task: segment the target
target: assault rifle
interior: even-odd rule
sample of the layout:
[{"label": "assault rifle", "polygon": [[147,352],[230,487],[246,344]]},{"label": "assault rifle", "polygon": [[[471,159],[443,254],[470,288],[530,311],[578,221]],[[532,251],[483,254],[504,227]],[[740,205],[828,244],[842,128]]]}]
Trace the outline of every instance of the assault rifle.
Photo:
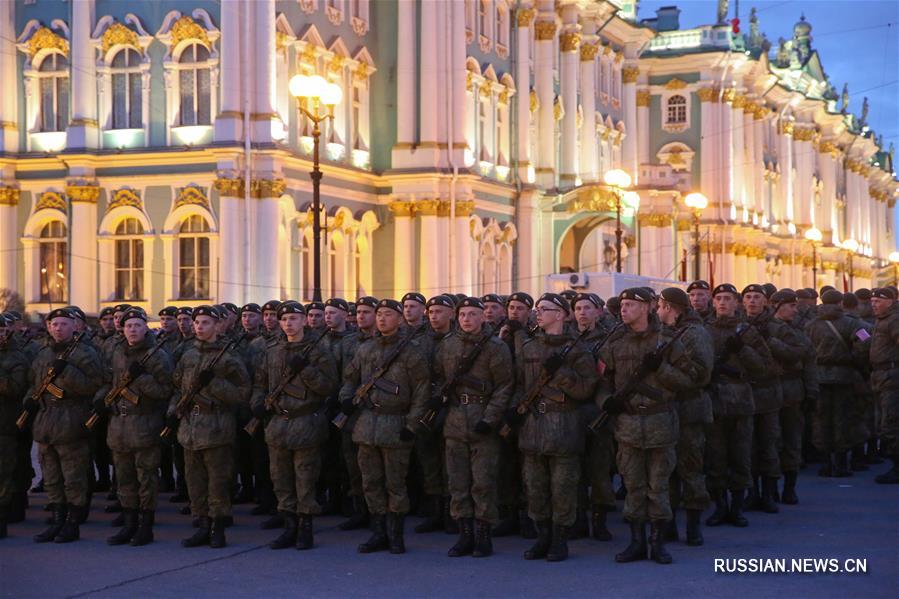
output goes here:
[{"label": "assault rifle", "polygon": [[[63,398],[63,391],[53,384],[55,378],[60,374],[52,364],[38,386],[32,394],[31,399],[31,406],[24,409],[16,421],[17,426],[21,431],[26,429],[32,416],[36,413],[38,404],[42,399],[44,392],[49,392],[58,399]],[[82,331],[75,334],[71,343],[67,348],[57,355],[56,361],[63,360],[67,360],[75,350],[79,342],[86,333]]]}]

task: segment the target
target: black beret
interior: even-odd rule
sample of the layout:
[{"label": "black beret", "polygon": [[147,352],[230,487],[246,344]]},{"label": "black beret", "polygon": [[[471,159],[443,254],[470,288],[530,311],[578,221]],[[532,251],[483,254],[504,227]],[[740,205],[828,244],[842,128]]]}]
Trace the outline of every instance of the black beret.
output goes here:
[{"label": "black beret", "polygon": [[502,298],[500,295],[493,293],[483,295],[480,299],[484,304],[489,303],[493,303],[502,304],[504,303]]},{"label": "black beret", "polygon": [[754,284],[750,284],[745,287],[742,291],[741,295],[745,295],[748,293],[758,293],[767,296],[764,288],[762,285]]},{"label": "black beret", "polygon": [[112,307],[104,307],[99,313],[98,318],[102,319],[102,318],[113,315],[115,311]]},{"label": "black beret", "polygon": [[262,308],[256,303],[248,303],[240,308],[240,312],[241,316],[244,312],[251,312],[262,315]]},{"label": "black beret", "polygon": [[537,302],[538,304],[543,301],[547,301],[561,308],[566,314],[570,314],[570,301],[565,299],[561,294],[549,293],[544,293],[538,298]]},{"label": "black beret", "polygon": [[618,297],[620,301],[626,300],[630,300],[647,303],[652,302],[653,295],[644,288],[642,287],[634,287],[623,290]]},{"label": "black beret", "polygon": [[659,297],[669,303],[675,305],[685,308],[689,308],[690,304],[689,301],[689,297],[686,292],[679,288],[675,287],[669,287],[662,290]]},{"label": "black beret", "polygon": [[426,298],[421,293],[415,292],[408,292],[402,297],[401,302],[403,304],[409,300],[415,301],[421,303],[422,305],[426,305]]},{"label": "black beret", "polygon": [[119,304],[113,307],[114,312],[124,312],[132,307],[130,304],[128,304],[122,303],[124,304]]},{"label": "black beret", "polygon": [[528,294],[524,292],[515,292],[508,296],[506,304],[512,301],[517,301],[525,305],[532,310],[534,303],[533,297]]},{"label": "black beret", "polygon": [[882,299],[896,300],[897,298],[895,291],[889,287],[883,287],[881,288],[875,288],[872,292],[872,297]]},{"label": "black beret", "polygon": [[459,303],[458,308],[459,309],[467,307],[479,308],[480,309],[485,309],[485,303],[483,300],[476,297],[467,297]]},{"label": "black beret", "polygon": [[870,289],[865,288],[861,288],[857,290],[856,289],[855,294],[859,300],[864,300],[862,301],[868,300],[872,297],[872,293]]},{"label": "black beret", "polygon": [[158,316],[169,316],[173,317],[177,316],[178,309],[173,306],[167,306],[158,311]]},{"label": "black beret", "polygon": [[370,296],[362,296],[356,300],[356,306],[367,306],[376,309],[378,306],[378,299],[374,297]]},{"label": "black beret", "polygon": [[687,288],[687,293],[688,293],[696,289],[706,290],[710,290],[710,286],[709,283],[703,280],[697,280],[690,283]]},{"label": "black beret", "polygon": [[325,307],[331,307],[342,310],[349,313],[349,306],[346,300],[342,298],[329,298],[325,303]]},{"label": "black beret", "polygon": [[66,307],[73,315],[73,317],[81,320],[86,323],[86,315],[80,307],[74,305],[66,306]]},{"label": "black beret", "polygon": [[812,294],[809,289],[803,288],[796,291],[797,297],[799,299],[812,299],[816,298]]},{"label": "black beret", "polygon": [[142,310],[132,309],[127,310],[122,316],[120,321],[124,324],[127,320],[136,318],[144,321],[145,323],[147,320],[147,316]]},{"label": "black beret", "polygon": [[307,313],[312,310],[319,310],[323,311],[325,306],[322,302],[318,301],[313,301],[305,305],[305,309]]},{"label": "black beret", "polygon": [[189,307],[190,306],[179,307],[177,313],[179,316],[182,315],[192,316],[193,310],[193,308]]},{"label": "black beret", "polygon": [[[807,288],[811,295],[812,299],[817,299],[819,296],[818,292],[817,292],[812,288]],[[833,289],[835,288],[831,286],[824,286],[821,290],[822,294],[828,290]]]},{"label": "black beret", "polygon": [[58,308],[51,311],[47,316],[46,321],[49,322],[58,317],[62,317],[67,318],[74,319],[77,317],[67,308]]},{"label": "black beret", "polygon": [[285,314],[298,314],[305,315],[306,313],[305,308],[299,302],[293,301],[287,301],[279,305],[277,312],[277,316],[279,320]]},{"label": "black beret", "polygon": [[217,320],[221,319],[221,315],[219,312],[214,306],[206,305],[202,305],[193,309],[191,316],[195,321],[198,316],[207,316]]},{"label": "black beret", "polygon": [[571,302],[578,293],[574,290],[570,289],[567,289],[559,293],[559,295],[568,301]]},{"label": "black beret", "polygon": [[594,293],[590,293],[590,295],[594,296],[597,302],[600,307],[604,307],[605,306],[605,302],[599,295]]},{"label": "black beret", "polygon": [[13,310],[9,310],[5,312],[4,311],[4,315],[11,319],[13,321],[18,321],[22,320],[22,315],[20,312]]},{"label": "black beret", "polygon": [[347,303],[349,308],[349,313],[351,314],[355,314],[356,312],[356,307],[357,309],[356,303],[352,301],[348,301]]},{"label": "black beret", "polygon": [[859,301],[856,295],[852,293],[844,293],[842,301],[843,306],[847,308],[854,308],[858,306]]},{"label": "black beret", "polygon": [[843,298],[843,294],[835,289],[831,289],[823,293],[822,298],[822,303],[827,304],[840,304]]},{"label": "black beret", "polygon": [[[236,315],[239,315],[240,312],[236,304],[229,302],[225,302],[219,305]],[[223,312],[222,314],[223,318],[225,315]]]},{"label": "black beret", "polygon": [[653,299],[657,297],[657,294],[653,288],[648,286],[644,286],[639,288],[642,289],[649,293],[650,297]]},{"label": "black beret", "polygon": [[620,300],[618,296],[612,296],[607,300],[606,304],[609,309],[614,311],[620,308]]},{"label": "black beret", "polygon": [[455,303],[457,304],[463,300],[467,297],[467,295],[463,293],[457,293],[452,295],[455,299]]},{"label": "black beret", "polygon": [[766,297],[770,298],[777,290],[776,286],[769,282],[762,285]]},{"label": "black beret", "polygon": [[432,306],[442,306],[447,307],[451,309],[456,309],[455,301],[446,295],[441,294],[432,297],[428,300],[426,305],[428,308]]},{"label": "black beret", "polygon": [[262,308],[262,312],[270,311],[276,313],[281,304],[280,300],[270,300],[264,304],[263,304]]},{"label": "black beret", "polygon": [[571,306],[573,310],[579,302],[583,301],[587,301],[594,305],[594,306],[598,308],[602,307],[599,298],[595,294],[591,293],[578,293],[571,301]]},{"label": "black beret", "polygon": [[782,289],[773,293],[770,299],[773,304],[777,307],[785,304],[796,303],[798,298],[796,292],[789,289]]},{"label": "black beret", "polygon": [[377,309],[383,308],[390,309],[395,311],[402,315],[403,313],[403,307],[401,303],[393,299],[383,299],[378,302]]},{"label": "black beret", "polygon": [[735,286],[729,283],[726,283],[716,286],[713,291],[712,294],[714,297],[720,293],[730,293],[736,296],[740,295]]}]

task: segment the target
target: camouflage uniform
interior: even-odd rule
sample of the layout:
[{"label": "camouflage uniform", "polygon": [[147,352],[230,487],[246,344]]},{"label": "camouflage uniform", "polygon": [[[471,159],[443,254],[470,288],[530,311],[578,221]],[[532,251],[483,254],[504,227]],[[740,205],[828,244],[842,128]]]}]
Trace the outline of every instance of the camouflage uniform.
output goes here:
[{"label": "camouflage uniform", "polygon": [[[418,435],[415,440],[414,451],[414,456],[421,468],[423,494],[434,497],[444,497],[447,493],[443,443],[439,435]],[[428,326],[416,334],[415,338],[427,360],[429,369],[434,362],[436,352],[448,334],[440,333],[433,330]]]},{"label": "camouflage uniform", "polygon": [[[350,477],[347,471],[343,454],[343,440],[345,436],[344,432],[328,428],[326,442],[322,448],[323,454],[323,471],[320,483],[321,493],[327,492],[327,499],[332,511],[338,510],[342,499],[346,496]],[[321,341],[322,347],[327,354],[331,356],[336,368],[336,373],[338,380],[342,380],[343,371],[345,366],[351,359],[358,341],[358,332],[347,327],[344,331],[327,330]],[[333,408],[337,403],[336,396],[339,391],[339,385],[329,398],[327,415],[331,418],[336,414]],[[352,434],[349,430],[345,434]]]},{"label": "camouflage uniform", "polygon": [[[589,503],[593,506],[593,510],[612,511],[616,509],[615,496],[611,478],[615,468],[614,417],[611,417],[609,424],[593,434],[586,437],[582,486],[589,485]],[[599,359],[599,348],[611,331],[598,323],[583,339],[583,344],[592,351],[594,362]],[[584,423],[588,424],[599,416],[599,408],[595,402],[586,402],[581,408]],[[620,328],[614,335],[619,336],[625,332]],[[606,344],[611,343],[611,338]]]},{"label": "camouflage uniform", "polygon": [[[362,477],[358,461],[358,446],[352,441],[352,427],[345,427],[340,431],[341,439],[341,452],[347,473],[347,493],[350,498],[363,498]],[[351,340],[347,339],[345,343],[341,345],[342,366],[348,365],[352,360],[356,352],[361,345],[370,341],[374,337],[358,330],[356,335]],[[342,383],[343,368],[340,369],[340,379]]]},{"label": "camouflage uniform", "polygon": [[782,446],[779,457],[781,469],[785,477],[793,479],[802,464],[802,442],[805,425],[802,406],[808,401],[815,401],[818,395],[818,377],[815,350],[809,337],[791,323],[785,323],[793,329],[793,333],[799,341],[802,349],[799,359],[781,361],[781,379],[783,394],[783,405],[779,414],[782,437]]},{"label": "camouflage uniform", "polygon": [[877,317],[870,348],[870,359],[872,371],[871,380],[872,386],[876,394],[880,410],[880,418],[878,428],[881,438],[893,463],[893,472],[899,471],[899,303],[894,303],[884,316]]},{"label": "camouflage uniform", "polygon": [[[0,534],[1,539],[5,534],[5,526],[9,516],[10,505],[17,490],[15,477],[18,453],[17,442],[19,431],[15,424],[21,410],[21,400],[28,386],[29,363],[25,353],[21,349],[14,338],[10,338],[0,345]],[[0,316],[0,322],[4,317]]]}]

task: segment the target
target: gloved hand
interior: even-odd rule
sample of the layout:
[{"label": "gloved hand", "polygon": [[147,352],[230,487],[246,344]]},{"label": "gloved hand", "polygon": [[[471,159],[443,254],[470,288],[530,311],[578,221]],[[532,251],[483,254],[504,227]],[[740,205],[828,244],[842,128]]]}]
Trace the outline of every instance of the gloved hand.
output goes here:
[{"label": "gloved hand", "polygon": [[197,378],[197,383],[199,390],[205,387],[214,379],[214,371],[211,369],[207,369],[200,371],[200,372]]},{"label": "gloved hand", "polygon": [[128,374],[131,381],[136,380],[140,376],[146,372],[145,367],[138,361],[134,361],[129,365],[128,370]]},{"label": "gloved hand", "polygon": [[734,335],[727,338],[725,342],[725,347],[728,352],[733,353],[737,353],[743,348],[744,344],[742,337],[737,335]]},{"label": "gloved hand", "polygon": [[483,435],[487,435],[491,433],[493,429],[486,421],[480,420],[475,425],[473,429],[476,434]]},{"label": "gloved hand", "polygon": [[415,438],[415,433],[407,427],[405,427],[400,431],[399,436],[400,440],[406,442],[412,442]]},{"label": "gloved hand", "polygon": [[290,362],[290,367],[294,374],[300,373],[305,367],[309,365],[309,361],[303,356],[298,354],[293,357]]},{"label": "gloved hand", "polygon": [[67,367],[68,361],[64,359],[58,358],[53,362],[51,367],[56,375],[58,375]]},{"label": "gloved hand", "polygon": [[564,358],[558,353],[552,353],[544,362],[543,367],[548,373],[553,374],[561,367],[564,362]]},{"label": "gloved hand", "polygon": [[266,407],[264,402],[252,405],[251,410],[255,417],[261,420],[267,417],[268,411]]},{"label": "gloved hand", "polygon": [[353,414],[356,409],[353,401],[353,397],[349,397],[341,401],[340,406],[340,411],[348,416]]},{"label": "gloved hand", "polygon": [[518,427],[525,420],[525,415],[519,414],[516,408],[508,408],[504,414],[504,420],[506,424],[512,428]]},{"label": "gloved hand", "polygon": [[654,352],[649,352],[644,355],[640,364],[649,371],[654,372],[658,370],[662,363],[662,356],[657,353],[658,352],[652,351]]},{"label": "gloved hand", "polygon": [[23,410],[33,414],[39,409],[39,403],[35,401],[29,396],[24,399],[23,404]]},{"label": "gloved hand", "polygon": [[626,409],[626,404],[625,400],[616,395],[612,395],[607,399],[603,405],[604,410],[611,415],[615,415],[623,413]]}]

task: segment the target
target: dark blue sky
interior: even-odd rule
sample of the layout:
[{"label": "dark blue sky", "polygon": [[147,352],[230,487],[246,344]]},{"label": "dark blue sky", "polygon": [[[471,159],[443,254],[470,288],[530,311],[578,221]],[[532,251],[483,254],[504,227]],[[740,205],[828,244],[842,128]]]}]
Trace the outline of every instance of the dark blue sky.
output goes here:
[{"label": "dark blue sky", "polygon": [[[899,48],[899,0],[827,0],[753,1],[743,0],[738,3],[742,32],[748,32],[750,8],[756,6],[761,30],[776,48],[778,37],[791,38],[793,26],[803,13],[812,27],[812,47],[818,50],[824,70],[839,94],[845,82],[849,82],[850,111],[859,115],[864,95],[868,97],[870,106],[868,124],[879,135],[883,134],[885,147],[892,142],[899,148]],[[638,19],[653,17],[658,7],[675,5],[681,9],[680,19],[681,30],[716,21],[717,2],[712,0],[644,0],[639,3]],[[734,17],[735,0],[730,0],[729,17]]]}]

